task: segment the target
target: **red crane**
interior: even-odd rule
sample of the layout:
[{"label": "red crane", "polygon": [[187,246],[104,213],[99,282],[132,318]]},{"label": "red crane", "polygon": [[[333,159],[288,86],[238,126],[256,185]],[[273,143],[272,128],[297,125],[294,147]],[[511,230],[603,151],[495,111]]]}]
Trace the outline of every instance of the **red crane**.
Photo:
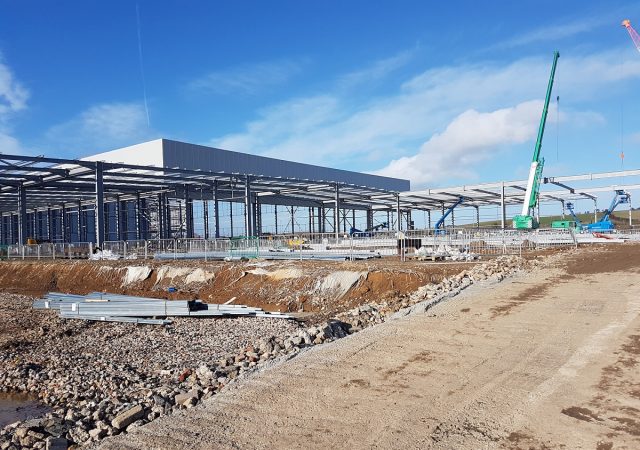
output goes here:
[{"label": "red crane", "polygon": [[626,19],[622,21],[621,25],[626,28],[630,36],[633,41],[636,48],[640,51],[640,36],[631,25],[630,19]]}]

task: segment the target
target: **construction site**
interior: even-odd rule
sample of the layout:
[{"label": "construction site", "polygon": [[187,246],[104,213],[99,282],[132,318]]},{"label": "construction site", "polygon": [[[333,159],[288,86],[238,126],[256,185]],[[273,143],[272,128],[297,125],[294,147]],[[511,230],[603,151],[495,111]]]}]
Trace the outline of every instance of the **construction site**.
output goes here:
[{"label": "construction site", "polygon": [[[640,215],[633,205],[640,188],[640,169],[562,173],[544,168],[543,141],[560,53],[554,53],[527,179],[512,177],[462,185],[413,189],[409,180],[325,167],[167,139],[157,139],[80,158],[0,153],[0,449],[275,448],[420,448],[597,449],[640,448]],[[621,23],[640,47],[640,40],[628,20]]]}]

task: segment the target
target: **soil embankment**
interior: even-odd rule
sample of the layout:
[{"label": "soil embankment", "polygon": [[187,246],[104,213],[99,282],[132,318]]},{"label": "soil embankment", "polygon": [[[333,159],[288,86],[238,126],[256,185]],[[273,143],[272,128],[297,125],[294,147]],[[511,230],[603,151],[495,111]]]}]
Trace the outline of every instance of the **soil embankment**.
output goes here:
[{"label": "soil embankment", "polygon": [[[294,312],[312,312],[324,319],[364,303],[401,302],[420,286],[440,283],[444,278],[471,268],[483,262],[430,264],[422,263],[400,263],[389,259],[364,262],[345,263],[305,261],[275,262],[196,262],[116,261],[20,261],[0,263],[0,285],[3,291],[35,296],[40,296],[49,291],[84,294],[95,291],[173,299],[199,299],[211,303],[223,303],[233,299],[233,303],[259,307],[269,311]],[[169,292],[168,287],[175,288],[175,292]]]}]

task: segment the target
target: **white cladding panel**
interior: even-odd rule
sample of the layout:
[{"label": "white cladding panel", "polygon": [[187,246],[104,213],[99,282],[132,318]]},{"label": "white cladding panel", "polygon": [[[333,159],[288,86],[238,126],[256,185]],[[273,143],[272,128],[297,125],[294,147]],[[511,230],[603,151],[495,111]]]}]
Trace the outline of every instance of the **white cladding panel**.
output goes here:
[{"label": "white cladding panel", "polygon": [[82,158],[83,160],[92,161],[102,161],[114,163],[122,163],[136,165],[156,166],[161,167],[164,165],[163,154],[163,139],[158,139],[151,141],[142,143],[110,151]]},{"label": "white cladding panel", "polygon": [[324,181],[339,182],[384,189],[394,191],[407,191],[411,188],[408,180],[399,179],[313,165],[282,160],[250,154],[225,150],[199,145],[164,139],[159,139],[90,156],[82,159],[90,161],[100,161],[138,165],[245,174]]}]

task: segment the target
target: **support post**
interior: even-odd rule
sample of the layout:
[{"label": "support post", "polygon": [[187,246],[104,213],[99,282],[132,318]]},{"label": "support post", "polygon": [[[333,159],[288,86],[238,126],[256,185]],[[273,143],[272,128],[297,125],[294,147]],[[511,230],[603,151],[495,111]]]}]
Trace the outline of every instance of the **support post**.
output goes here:
[{"label": "support post", "polygon": [[194,238],[194,229],[193,204],[189,194],[189,185],[184,185],[185,214],[186,234],[186,238]]},{"label": "support post", "polygon": [[26,199],[26,190],[23,185],[21,182],[18,186],[18,244],[26,244],[27,238],[27,222]]},{"label": "support post", "polygon": [[278,227],[278,205],[274,205],[274,214],[275,228],[275,232],[276,236],[279,232]]},{"label": "support post", "polygon": [[250,177],[246,175],[245,182],[244,209],[245,229],[245,236],[249,237],[253,235],[253,212],[252,201],[251,184]]},{"label": "support post", "polygon": [[594,222],[596,222],[598,221],[597,210],[597,201],[598,200],[594,199]]},{"label": "support post", "polygon": [[162,194],[157,194],[157,202],[158,206],[157,213],[157,235],[159,239],[164,239],[164,211],[163,198]]},{"label": "support post", "polygon": [[291,209],[291,233],[294,234],[295,232],[295,208],[292,204]]},{"label": "support post", "polygon": [[97,161],[95,169],[95,211],[96,245],[101,248],[105,239],[105,221],[104,194],[103,171],[103,162]]},{"label": "support post", "polygon": [[50,205],[48,205],[47,210],[47,239],[49,242],[53,242],[53,228],[52,215],[52,211]]},{"label": "support post", "polygon": [[400,196],[398,192],[395,196],[396,198],[396,202],[397,222],[397,231],[402,231],[402,221],[400,205]]},{"label": "support post", "polygon": [[476,212],[476,222],[477,228],[480,228],[480,215],[479,206],[475,206]]},{"label": "support post", "polygon": [[501,200],[500,204],[501,212],[501,229],[505,230],[506,226],[506,212],[505,191],[505,184],[503,181],[501,184]]},{"label": "support post", "polygon": [[255,225],[253,228],[254,232],[256,236],[261,236],[262,234],[262,203],[260,203],[260,197],[254,197],[255,201],[256,208],[255,221]]},{"label": "support post", "polygon": [[427,219],[428,223],[427,228],[430,229],[431,229],[432,225],[431,220],[431,211],[429,210],[427,210]]},{"label": "support post", "polygon": [[230,213],[229,211],[230,221],[230,237],[234,238],[234,232],[233,213],[233,202],[231,201],[229,201],[229,205]]},{"label": "support post", "polygon": [[172,222],[173,222],[171,206],[171,201],[167,193],[164,194],[165,199],[165,203],[166,219],[165,223],[166,225],[166,238],[169,239],[175,238],[173,231]]},{"label": "support post", "polygon": [[203,200],[203,216],[204,228],[203,232],[204,236],[204,239],[209,239],[209,203],[207,199]]},{"label": "support post", "polygon": [[135,208],[135,232],[136,240],[140,240],[142,235],[141,230],[142,223],[141,202],[140,193],[138,192],[136,193]]},{"label": "support post", "polygon": [[119,196],[120,195],[116,195],[114,207],[115,224],[116,228],[115,232],[116,240],[122,240],[122,234],[121,211],[121,204]]},{"label": "support post", "polygon": [[217,180],[214,180],[214,211],[215,233],[215,237],[218,238],[220,237],[220,230],[219,213],[218,190],[218,184]]},{"label": "support post", "polygon": [[335,184],[334,217],[334,230],[336,242],[339,238],[339,185]]},{"label": "support post", "polygon": [[79,199],[77,205],[77,230],[78,242],[82,242],[82,228],[83,224],[82,219],[82,203]]},{"label": "support post", "polygon": [[68,243],[69,241],[67,237],[68,236],[67,231],[68,226],[67,219],[68,221],[66,204],[64,202],[62,205],[61,223],[62,239],[63,243]]}]

